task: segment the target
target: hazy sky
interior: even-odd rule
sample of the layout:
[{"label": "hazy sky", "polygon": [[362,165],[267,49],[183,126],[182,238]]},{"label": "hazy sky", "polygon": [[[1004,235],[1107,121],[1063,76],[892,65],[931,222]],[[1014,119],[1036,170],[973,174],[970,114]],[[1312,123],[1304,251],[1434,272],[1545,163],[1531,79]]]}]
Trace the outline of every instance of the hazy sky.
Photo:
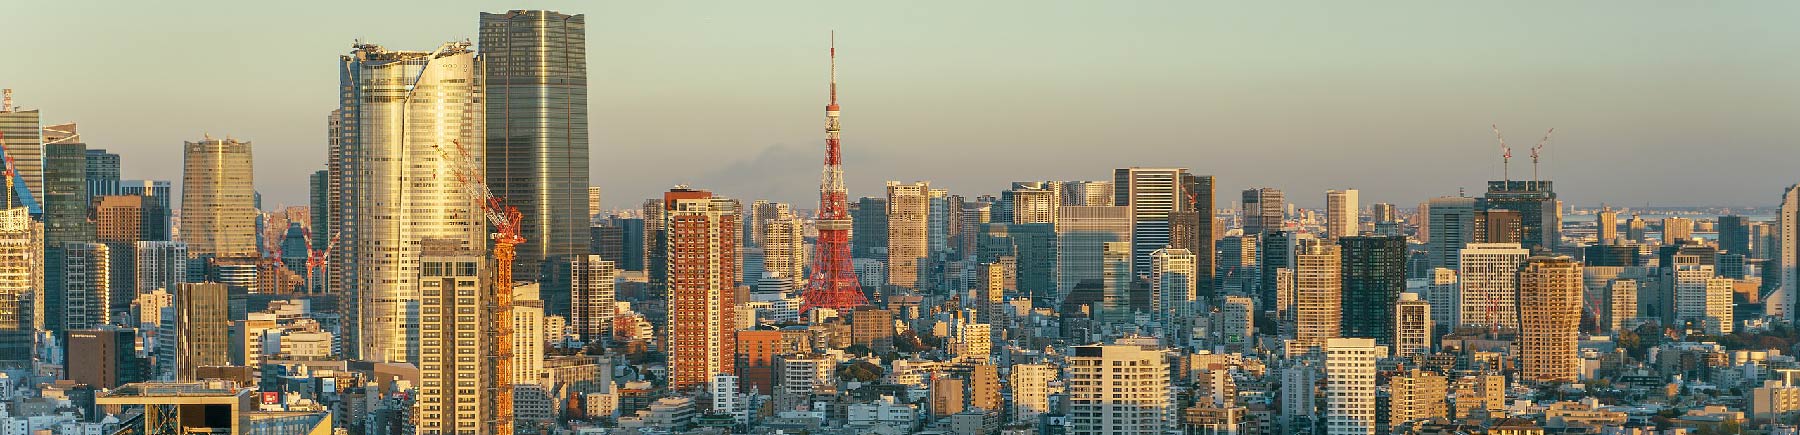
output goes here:
[{"label": "hazy sky", "polygon": [[0,56],[0,87],[14,88],[18,103],[43,110],[46,122],[79,121],[87,144],[123,154],[125,178],[180,179],[180,143],[208,132],[254,141],[258,184],[267,205],[304,203],[307,174],[323,166],[327,113],[335,107],[337,59],[357,38],[399,49],[429,49],[441,41],[475,39],[477,12],[537,7],[587,15],[594,182],[605,189],[606,207],[627,207],[681,182],[742,198],[770,198],[815,207],[826,87],[826,32],[837,29],[847,178],[852,197],[878,195],[885,180],[928,180],[968,197],[1002,190],[1013,179],[1104,179],[1120,166],[1180,166],[1219,177],[1220,206],[1230,205],[1245,186],[1277,186],[1302,206],[1319,206],[1326,188],[1359,187],[1363,202],[1412,203],[1467,187],[1472,194],[1501,171],[1489,123],[1499,123],[1515,148],[1514,178],[1531,177],[1527,150],[1549,126],[1557,128],[1542,170],[1573,204],[1768,205],[1800,177],[1800,32],[1800,2],[1051,2],[1029,1],[780,2],[308,1],[113,2],[20,0],[0,5],[7,54]]}]

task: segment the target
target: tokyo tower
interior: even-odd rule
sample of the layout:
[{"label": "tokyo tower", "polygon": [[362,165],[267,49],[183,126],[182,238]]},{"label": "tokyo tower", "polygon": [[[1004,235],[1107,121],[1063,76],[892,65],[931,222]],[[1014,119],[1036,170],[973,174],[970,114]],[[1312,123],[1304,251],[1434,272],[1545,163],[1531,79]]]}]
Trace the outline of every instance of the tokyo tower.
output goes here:
[{"label": "tokyo tower", "polygon": [[852,267],[850,251],[850,233],[852,223],[847,210],[846,191],[842,178],[840,146],[840,107],[837,102],[835,55],[835,38],[834,33],[830,51],[831,65],[830,102],[826,107],[826,151],[820,188],[820,204],[816,221],[818,234],[811,266],[811,276],[803,294],[802,312],[817,308],[829,308],[840,311],[864,305],[867,301]]}]

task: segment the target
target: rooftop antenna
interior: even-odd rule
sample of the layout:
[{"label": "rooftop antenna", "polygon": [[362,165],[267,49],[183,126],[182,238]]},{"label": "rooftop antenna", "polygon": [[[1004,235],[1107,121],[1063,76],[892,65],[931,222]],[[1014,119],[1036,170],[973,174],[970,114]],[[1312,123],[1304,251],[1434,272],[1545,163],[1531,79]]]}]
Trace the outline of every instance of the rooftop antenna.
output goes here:
[{"label": "rooftop antenna", "polygon": [[1490,124],[1503,152],[1503,180],[1510,182],[1509,169],[1511,150],[1506,144],[1502,135],[1496,124]]},{"label": "rooftop antenna", "polygon": [[1533,181],[1535,185],[1539,180],[1538,171],[1540,151],[1550,139],[1554,131],[1554,128],[1550,128],[1546,133],[1544,137],[1531,149],[1531,153],[1533,169]]}]

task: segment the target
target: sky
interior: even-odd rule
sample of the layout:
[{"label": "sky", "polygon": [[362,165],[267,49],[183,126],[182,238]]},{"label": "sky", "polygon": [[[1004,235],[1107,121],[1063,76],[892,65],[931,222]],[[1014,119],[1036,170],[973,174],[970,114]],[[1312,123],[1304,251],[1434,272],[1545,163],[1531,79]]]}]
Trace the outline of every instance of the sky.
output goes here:
[{"label": "sky", "polygon": [[1471,196],[1501,174],[1500,152],[1489,125],[1498,124],[1514,148],[1513,179],[1532,176],[1528,148],[1555,126],[1539,172],[1572,205],[1772,205],[1784,187],[1800,181],[1800,25],[1800,2],[1591,1],[1581,2],[1223,2],[951,1],[851,2],[294,1],[109,2],[62,0],[0,3],[7,55],[0,57],[0,87],[13,88],[18,105],[43,110],[45,123],[77,121],[88,145],[122,154],[125,179],[180,179],[181,141],[222,134],[254,142],[257,185],[267,206],[305,204],[308,174],[324,167],[327,113],[335,107],[338,58],[358,39],[397,49],[429,49],[444,41],[474,39],[479,12],[540,8],[587,15],[593,184],[603,187],[606,208],[630,208],[678,183],[728,195],[816,206],[826,96],[828,32],[837,30],[846,178],[852,197],[883,195],[883,182],[924,180],[968,197],[1005,190],[1011,180],[1106,180],[1117,166],[1177,166],[1218,177],[1219,207],[1230,206],[1244,187],[1276,187],[1301,206],[1320,207],[1326,189],[1357,188],[1364,203],[1412,204],[1466,188]]}]

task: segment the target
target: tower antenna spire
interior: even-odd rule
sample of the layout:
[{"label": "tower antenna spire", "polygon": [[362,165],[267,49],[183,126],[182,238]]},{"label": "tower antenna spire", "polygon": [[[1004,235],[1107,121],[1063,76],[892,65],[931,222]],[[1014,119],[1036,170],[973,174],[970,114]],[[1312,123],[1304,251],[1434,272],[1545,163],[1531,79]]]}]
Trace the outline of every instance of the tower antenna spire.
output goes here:
[{"label": "tower antenna spire", "polygon": [[851,261],[850,242],[852,224],[847,208],[847,192],[844,186],[840,144],[840,107],[837,101],[835,54],[835,31],[831,31],[830,52],[830,101],[826,108],[826,150],[820,186],[820,203],[816,223],[818,234],[812,261],[811,276],[805,282],[801,312],[806,312],[816,308],[829,308],[840,312],[867,304],[867,296],[862,292]]},{"label": "tower antenna spire", "polygon": [[837,106],[837,72],[835,64],[835,29],[830,34],[830,49],[829,53],[830,61],[830,105]]}]

